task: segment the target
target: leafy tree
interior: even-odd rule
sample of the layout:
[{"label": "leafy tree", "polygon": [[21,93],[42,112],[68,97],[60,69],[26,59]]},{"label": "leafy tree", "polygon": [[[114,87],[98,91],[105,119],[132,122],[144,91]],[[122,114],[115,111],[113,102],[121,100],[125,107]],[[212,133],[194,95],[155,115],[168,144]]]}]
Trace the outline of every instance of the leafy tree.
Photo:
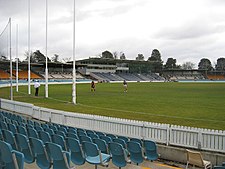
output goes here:
[{"label": "leafy tree", "polygon": [[212,70],[212,65],[210,60],[206,58],[202,58],[204,59],[201,59],[198,65],[198,69]]},{"label": "leafy tree", "polygon": [[113,55],[114,59],[118,59],[118,52],[114,51],[116,52],[113,52]]},{"label": "leafy tree", "polygon": [[136,60],[143,61],[144,61],[144,55],[142,54],[138,54],[138,57],[137,55]]},{"label": "leafy tree", "polygon": [[102,51],[102,58],[107,59],[114,59],[113,54],[112,53],[108,51],[104,51],[103,53]]},{"label": "leafy tree", "polygon": [[195,65],[194,63],[190,62],[184,62],[181,67],[182,69],[186,70],[190,70],[194,69]]},{"label": "leafy tree", "polygon": [[7,61],[7,57],[3,55],[0,56],[0,61]]},{"label": "leafy tree", "polygon": [[70,62],[71,61],[71,57],[67,57],[62,59],[64,63]]},{"label": "leafy tree", "polygon": [[220,70],[225,70],[225,58],[219,58],[218,60],[217,58],[217,63],[215,67],[216,69],[217,70],[222,71]]},{"label": "leafy tree", "polygon": [[122,52],[120,52],[120,59],[122,60],[126,60],[126,57],[124,53]]},{"label": "leafy tree", "polygon": [[59,62],[59,55],[57,54],[53,54],[55,55],[51,58],[52,62]]},{"label": "leafy tree", "polygon": [[165,69],[172,69],[177,67],[176,64],[176,59],[170,58],[168,58],[166,64],[165,65]]},{"label": "leafy tree", "polygon": [[161,55],[159,51],[160,50],[154,49],[152,52],[151,56],[148,58],[148,61],[161,61],[159,62],[163,61],[161,59]]},{"label": "leafy tree", "polygon": [[[31,63],[36,62],[32,59],[34,59],[34,52],[31,51],[30,54],[30,61]],[[29,53],[30,52],[26,51],[25,52],[24,56],[26,57],[25,60],[26,61],[28,61]]]},{"label": "leafy tree", "polygon": [[[38,50],[37,49],[34,53],[34,55],[32,57],[32,61],[36,63],[41,62],[46,62],[46,56],[45,56]],[[47,61],[50,62],[51,62],[49,58],[47,56]]]}]

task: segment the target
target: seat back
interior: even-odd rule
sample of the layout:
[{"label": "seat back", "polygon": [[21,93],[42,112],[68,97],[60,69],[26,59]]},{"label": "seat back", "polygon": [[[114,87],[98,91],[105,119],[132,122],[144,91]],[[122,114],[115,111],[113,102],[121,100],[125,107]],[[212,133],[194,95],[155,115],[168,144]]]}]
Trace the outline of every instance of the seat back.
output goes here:
[{"label": "seat back", "polygon": [[85,141],[83,141],[82,144],[85,155],[86,156],[94,157],[99,155],[99,153],[97,145],[91,142]]},{"label": "seat back", "polygon": [[24,154],[24,159],[26,163],[33,163],[35,159],[30,146],[29,139],[28,140],[27,136],[24,135],[19,133],[16,133],[15,136],[18,146],[18,150],[22,153]]},{"label": "seat back", "polygon": [[47,142],[51,142],[52,141],[51,137],[49,133],[45,131],[39,131],[38,134],[39,134],[39,138],[45,143]]},{"label": "seat back", "polygon": [[145,151],[145,155],[146,155],[148,160],[157,160],[159,156],[158,152],[157,151],[157,146],[155,142],[150,140],[144,140],[143,142]]},{"label": "seat back", "polygon": [[79,165],[81,165],[85,163],[85,160],[83,152],[80,145],[79,140],[69,137],[66,140],[68,148],[71,152],[71,160],[74,164]]},{"label": "seat back", "polygon": [[30,137],[39,138],[38,133],[36,130],[37,129],[31,128],[27,128],[28,136]]},{"label": "seat back", "polygon": [[14,150],[17,150],[18,149],[14,134],[12,132],[8,130],[2,129],[3,140],[11,145]]},{"label": "seat back", "polygon": [[112,163],[118,167],[125,167],[127,163],[125,153],[123,148],[121,144],[114,142],[110,142],[109,145],[110,152],[112,156]]},{"label": "seat back", "polygon": [[187,159],[188,163],[194,165],[195,166],[204,167],[204,164],[203,159],[200,152],[193,151],[189,150],[185,150],[187,151]]},{"label": "seat back", "polygon": [[46,145],[46,147],[51,159],[53,160],[53,168],[56,169],[67,169],[71,168],[69,166],[69,160],[66,155],[66,152],[63,151],[61,146],[57,144],[49,142],[47,142]]},{"label": "seat back", "polygon": [[0,151],[1,157],[0,161],[4,163],[4,169],[23,169],[24,167],[24,155],[21,153],[13,150],[10,144],[3,141],[0,141]]},{"label": "seat back", "polygon": [[81,136],[80,137],[79,136],[80,142],[87,141],[88,142],[92,142],[92,141],[91,137],[87,136]]},{"label": "seat back", "polygon": [[108,154],[109,153],[107,144],[106,144],[105,140],[100,139],[98,138],[94,138],[93,141],[96,145],[97,143],[98,148],[100,149],[102,153]]},{"label": "seat back", "polygon": [[67,148],[65,140],[63,136],[56,134],[54,134],[50,137],[52,138],[52,142],[57,144],[61,146],[64,151],[67,151]]},{"label": "seat back", "polygon": [[41,139],[31,137],[29,138],[31,147],[33,151],[33,153],[36,159],[36,164],[41,168],[50,168],[51,164],[50,158],[48,154],[47,153],[46,147],[45,146]]},{"label": "seat back", "polygon": [[114,142],[121,144],[123,147],[124,148],[126,149],[127,148],[126,143],[124,140],[118,138],[114,138],[113,141]]},{"label": "seat back", "polygon": [[127,142],[127,148],[130,153],[130,160],[135,163],[138,164],[143,162],[144,158],[143,159],[143,154],[142,149],[139,143],[131,141]]}]

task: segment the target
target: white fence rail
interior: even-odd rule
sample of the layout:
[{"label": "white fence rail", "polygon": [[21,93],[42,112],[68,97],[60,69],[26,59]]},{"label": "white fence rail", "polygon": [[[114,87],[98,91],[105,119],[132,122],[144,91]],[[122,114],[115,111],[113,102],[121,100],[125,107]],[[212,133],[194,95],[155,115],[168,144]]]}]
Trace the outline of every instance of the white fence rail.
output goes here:
[{"label": "white fence rail", "polygon": [[148,139],[161,143],[168,145],[173,145],[185,147],[190,148],[195,148],[199,149],[225,153],[225,131],[221,131],[205,129],[180,126],[175,126],[166,124],[162,124],[146,122],[115,118],[75,113],[68,112],[50,109],[35,106],[32,104],[23,103],[4,99],[0,99],[0,108],[19,113],[44,121],[49,122],[49,121],[60,124],[81,128],[94,130],[109,133],[131,137],[135,138]]}]

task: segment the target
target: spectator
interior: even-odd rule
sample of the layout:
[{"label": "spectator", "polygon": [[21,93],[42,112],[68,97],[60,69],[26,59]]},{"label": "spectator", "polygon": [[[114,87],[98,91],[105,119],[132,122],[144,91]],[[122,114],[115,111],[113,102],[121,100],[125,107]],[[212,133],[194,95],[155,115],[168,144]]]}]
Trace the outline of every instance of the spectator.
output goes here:
[{"label": "spectator", "polygon": [[39,96],[38,95],[40,84],[38,81],[39,80],[35,80],[34,86],[35,90],[35,96]]}]

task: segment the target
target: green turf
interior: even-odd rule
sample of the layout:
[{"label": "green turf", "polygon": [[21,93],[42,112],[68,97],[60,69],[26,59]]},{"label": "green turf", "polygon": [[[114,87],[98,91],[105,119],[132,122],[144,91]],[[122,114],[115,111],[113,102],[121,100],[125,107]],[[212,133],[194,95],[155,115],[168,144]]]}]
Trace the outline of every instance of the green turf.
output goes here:
[{"label": "green turf", "polygon": [[[27,96],[27,86],[23,86],[19,87],[19,93],[14,92],[14,99],[20,101],[32,103],[38,106],[64,110],[72,112],[88,113],[114,117],[133,119],[138,120],[189,126],[225,130],[225,83],[128,83],[128,92],[124,94],[122,84],[101,83],[96,85],[96,92],[90,92],[90,84],[77,84],[77,104],[76,106],[71,103],[72,85],[49,85],[49,99],[44,98],[44,85],[41,86],[40,91],[40,97],[34,97],[34,90],[32,85],[32,96]],[[0,97],[9,98],[9,88],[0,88]]]}]

